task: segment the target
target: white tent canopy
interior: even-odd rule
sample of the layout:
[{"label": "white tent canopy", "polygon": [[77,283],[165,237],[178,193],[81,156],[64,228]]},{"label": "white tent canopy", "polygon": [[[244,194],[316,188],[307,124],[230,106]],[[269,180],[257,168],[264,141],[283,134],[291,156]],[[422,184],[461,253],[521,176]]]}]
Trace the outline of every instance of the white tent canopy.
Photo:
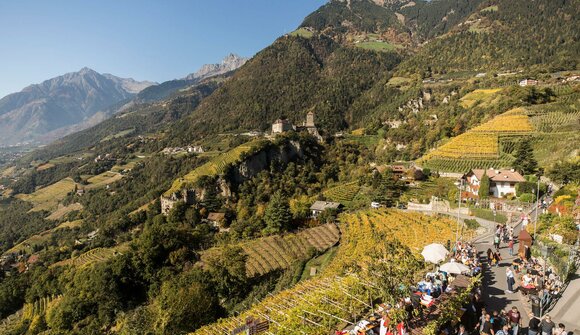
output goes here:
[{"label": "white tent canopy", "polygon": [[437,264],[445,259],[449,253],[449,252],[443,245],[434,243],[428,245],[424,247],[423,251],[421,253],[424,258],[426,262],[431,262],[429,263]]},{"label": "white tent canopy", "polygon": [[442,271],[449,273],[456,274],[461,274],[470,271],[469,267],[461,263],[457,262],[449,262],[442,265],[439,270]]}]

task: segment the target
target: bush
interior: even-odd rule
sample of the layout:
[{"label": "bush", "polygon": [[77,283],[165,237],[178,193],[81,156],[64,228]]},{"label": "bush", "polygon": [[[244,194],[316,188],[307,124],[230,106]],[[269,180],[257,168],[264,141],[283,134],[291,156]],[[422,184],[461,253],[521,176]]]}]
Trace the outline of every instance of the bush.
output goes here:
[{"label": "bush", "polygon": [[535,195],[531,193],[525,193],[520,195],[519,200],[522,202],[530,202],[530,203],[535,201]]},{"label": "bush", "polygon": [[480,225],[476,219],[465,219],[464,221],[468,229],[472,229],[474,230],[480,227]]}]

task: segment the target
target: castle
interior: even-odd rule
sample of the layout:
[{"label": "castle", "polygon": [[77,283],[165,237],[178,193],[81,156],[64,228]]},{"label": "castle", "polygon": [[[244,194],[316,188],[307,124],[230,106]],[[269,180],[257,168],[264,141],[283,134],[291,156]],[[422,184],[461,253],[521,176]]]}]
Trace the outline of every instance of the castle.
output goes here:
[{"label": "castle", "polygon": [[314,123],[314,112],[309,112],[306,117],[306,121],[302,125],[298,126],[293,125],[289,120],[285,119],[277,119],[272,125],[272,135],[279,134],[292,130],[299,132],[302,131],[306,131],[313,136],[317,138],[317,140],[321,142],[323,139]]}]

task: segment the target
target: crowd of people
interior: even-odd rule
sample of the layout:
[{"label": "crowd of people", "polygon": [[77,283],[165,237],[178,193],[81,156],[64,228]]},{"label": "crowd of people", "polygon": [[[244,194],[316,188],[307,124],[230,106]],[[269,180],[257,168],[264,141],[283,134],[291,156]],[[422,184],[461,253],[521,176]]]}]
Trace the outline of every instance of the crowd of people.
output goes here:
[{"label": "crowd of people", "polygon": [[[453,290],[449,288],[456,277],[456,275],[439,270],[435,272],[428,272],[422,281],[418,282],[411,295],[394,306],[382,305],[368,318],[344,331],[337,331],[336,334],[404,335],[408,334],[410,329],[419,326],[413,320],[422,320],[424,312],[430,313],[430,308],[441,301],[440,296]],[[529,324],[523,325],[521,313],[515,305],[510,310],[488,310],[482,299],[480,288],[476,287],[470,295],[470,301],[463,309],[460,323],[450,323],[443,326],[441,330],[442,334],[451,335],[568,335],[564,323],[554,323],[549,315],[545,315],[541,320],[531,312]],[[545,303],[560,292],[563,283],[551,267],[545,265],[542,260],[532,256],[528,246],[506,267],[507,293],[513,293],[519,290],[526,296],[537,295]],[[513,226],[499,224],[496,228],[493,238],[493,247],[488,249],[483,257],[488,256],[485,260],[479,258],[478,251],[472,243],[457,242],[452,249],[450,262],[458,262],[470,268],[462,275],[475,276],[483,272],[485,264],[489,269],[500,266],[502,244],[507,247],[511,257],[518,253],[514,250],[515,239]],[[391,322],[391,310],[404,309],[407,316],[403,322]]]},{"label": "crowd of people", "polygon": [[[554,271],[552,267],[544,265],[544,261],[532,256],[530,247],[525,245],[522,253],[517,255],[506,269],[507,293],[514,293],[519,290],[526,296],[533,294],[539,296],[543,304],[548,305],[554,297],[560,293],[563,284],[560,278]],[[501,247],[502,242],[506,243],[511,256],[516,255],[513,250],[514,244],[513,228],[505,225],[497,225],[494,237],[494,251],[490,247],[486,253],[489,266],[498,266],[502,258],[499,251]]]},{"label": "crowd of people", "polygon": [[[380,304],[370,315],[344,330],[334,332],[338,335],[344,334],[393,335],[405,335],[409,333],[409,329],[424,326],[426,320],[424,316],[430,313],[434,313],[440,303],[445,299],[444,294],[452,295],[458,286],[465,288],[470,282],[464,278],[478,275],[482,270],[482,265],[478,257],[477,249],[471,243],[458,242],[453,249],[450,261],[462,263],[470,269],[461,274],[466,276],[461,280],[459,275],[439,270],[426,273],[423,279],[410,289],[412,293],[393,306],[386,304]],[[394,311],[404,311],[404,321],[392,322]],[[478,287],[472,295],[477,301],[481,300],[481,293]],[[461,285],[455,281],[463,281]]]}]

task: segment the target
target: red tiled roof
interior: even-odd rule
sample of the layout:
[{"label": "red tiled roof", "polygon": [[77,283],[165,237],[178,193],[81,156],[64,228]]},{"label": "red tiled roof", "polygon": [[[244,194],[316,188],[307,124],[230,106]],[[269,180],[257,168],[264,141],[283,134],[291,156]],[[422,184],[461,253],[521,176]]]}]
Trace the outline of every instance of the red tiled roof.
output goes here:
[{"label": "red tiled roof", "polygon": [[491,181],[498,182],[502,181],[515,182],[526,182],[525,178],[518,173],[518,172],[506,169],[497,169],[499,170],[491,169],[484,170],[482,169],[473,169],[472,172],[480,181],[482,179],[484,172],[487,174]]}]

